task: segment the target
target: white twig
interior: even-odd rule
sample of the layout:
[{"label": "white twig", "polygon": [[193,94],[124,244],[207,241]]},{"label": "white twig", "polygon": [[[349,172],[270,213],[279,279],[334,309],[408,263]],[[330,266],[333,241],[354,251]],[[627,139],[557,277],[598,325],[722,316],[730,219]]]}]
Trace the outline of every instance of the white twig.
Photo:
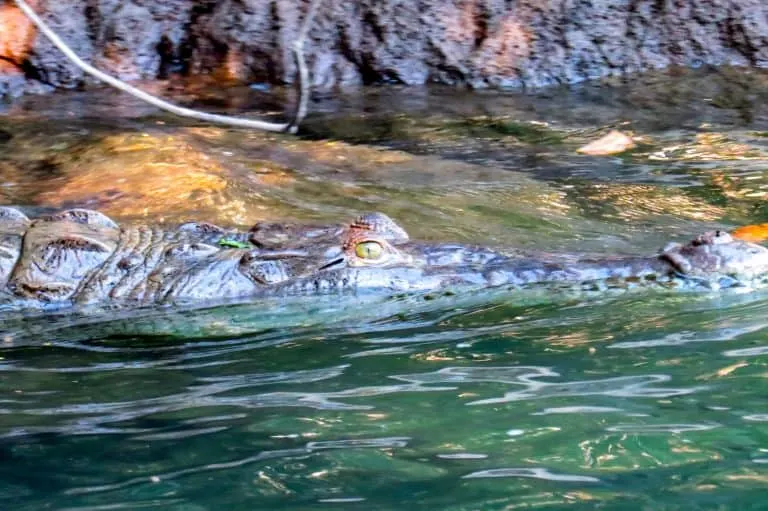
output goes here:
[{"label": "white twig", "polygon": [[287,131],[295,133],[298,125],[306,114],[309,91],[308,83],[309,78],[303,53],[303,43],[314,15],[321,0],[313,0],[304,19],[297,39],[293,46],[293,51],[298,67],[298,81],[299,97],[294,119],[291,123],[273,123],[269,122],[203,112],[179,106],[147,93],[97,69],[81,59],[67,44],[58,37],[24,0],[13,0],[16,4],[47,38],[72,62],[86,73],[114,87],[161,109],[183,117],[191,118],[209,122],[276,132]]},{"label": "white twig", "polygon": [[307,113],[309,97],[310,79],[303,52],[304,43],[308,34],[311,20],[314,18],[321,0],[312,0],[307,11],[298,35],[292,46],[292,52],[297,66],[299,97],[293,120],[290,124],[289,129],[290,133],[295,133],[299,125],[303,120]]}]

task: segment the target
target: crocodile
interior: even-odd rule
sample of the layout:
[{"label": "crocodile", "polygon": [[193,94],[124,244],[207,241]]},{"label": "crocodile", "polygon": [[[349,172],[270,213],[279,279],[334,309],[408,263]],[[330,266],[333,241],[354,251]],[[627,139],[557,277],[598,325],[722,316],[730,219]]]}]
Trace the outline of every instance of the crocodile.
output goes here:
[{"label": "crocodile", "polygon": [[348,224],[322,225],[259,223],[247,230],[228,229],[204,222],[192,222],[173,227],[144,225],[121,226],[99,211],[73,209],[31,219],[16,208],[0,207],[0,310],[58,309],[94,305],[128,308],[159,304],[178,305],[250,300],[273,296],[376,293],[455,292],[462,289],[508,287],[512,290],[534,286],[574,286],[596,290],[640,285],[675,286],[691,284],[709,289],[751,285],[768,280],[768,248],[734,238],[724,231],[707,232],[685,243],[672,243],[651,256],[597,257],[526,255],[516,251],[457,244],[413,242],[403,228],[383,213],[366,213]]}]

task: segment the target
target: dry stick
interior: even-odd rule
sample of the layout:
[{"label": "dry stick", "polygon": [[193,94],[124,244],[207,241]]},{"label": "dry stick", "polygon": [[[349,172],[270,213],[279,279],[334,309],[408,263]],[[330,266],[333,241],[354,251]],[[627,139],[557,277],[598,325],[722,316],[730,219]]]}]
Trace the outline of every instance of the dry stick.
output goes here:
[{"label": "dry stick", "polygon": [[303,53],[303,48],[309,29],[309,24],[307,20],[312,20],[316,13],[319,5],[322,0],[312,0],[306,13],[297,38],[293,43],[292,50],[297,67],[299,94],[299,99],[294,116],[294,120],[290,123],[289,131],[294,134],[297,130],[298,126],[303,120],[307,112],[309,96],[309,75]]},{"label": "dry stick", "polygon": [[293,121],[289,123],[276,123],[202,112],[173,104],[145,92],[99,70],[84,61],[65,43],[58,37],[24,0],[13,0],[16,4],[47,38],[71,61],[86,73],[110,85],[154,106],[177,115],[209,122],[276,132],[287,131],[295,133],[298,125],[303,119],[306,114],[309,91],[308,83],[309,78],[303,53],[303,44],[309,29],[309,25],[317,10],[317,5],[323,0],[312,0],[309,8],[301,26],[299,36],[292,47],[299,73],[298,85],[299,91],[299,100]]}]

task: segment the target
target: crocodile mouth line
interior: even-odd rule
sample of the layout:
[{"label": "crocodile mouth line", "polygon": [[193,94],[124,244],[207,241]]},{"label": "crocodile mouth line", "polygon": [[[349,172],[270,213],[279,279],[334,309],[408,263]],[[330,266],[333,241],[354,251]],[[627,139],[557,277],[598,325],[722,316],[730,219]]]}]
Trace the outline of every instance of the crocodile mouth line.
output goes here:
[{"label": "crocodile mouth line", "polygon": [[330,269],[336,266],[343,265],[344,261],[344,257],[339,257],[325,264],[318,268],[318,271],[323,271],[329,269]]}]

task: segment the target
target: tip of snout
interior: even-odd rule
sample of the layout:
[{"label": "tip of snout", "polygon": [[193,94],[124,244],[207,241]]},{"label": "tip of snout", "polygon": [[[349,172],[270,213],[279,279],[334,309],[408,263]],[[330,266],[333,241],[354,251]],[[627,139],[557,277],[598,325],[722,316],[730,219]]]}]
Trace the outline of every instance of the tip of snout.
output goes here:
[{"label": "tip of snout", "polygon": [[746,241],[734,238],[723,231],[711,231],[695,238],[685,245],[679,244],[670,244],[661,251],[660,258],[668,263],[679,273],[700,278],[715,280],[723,275],[740,280],[751,280],[768,275],[768,248]]}]

